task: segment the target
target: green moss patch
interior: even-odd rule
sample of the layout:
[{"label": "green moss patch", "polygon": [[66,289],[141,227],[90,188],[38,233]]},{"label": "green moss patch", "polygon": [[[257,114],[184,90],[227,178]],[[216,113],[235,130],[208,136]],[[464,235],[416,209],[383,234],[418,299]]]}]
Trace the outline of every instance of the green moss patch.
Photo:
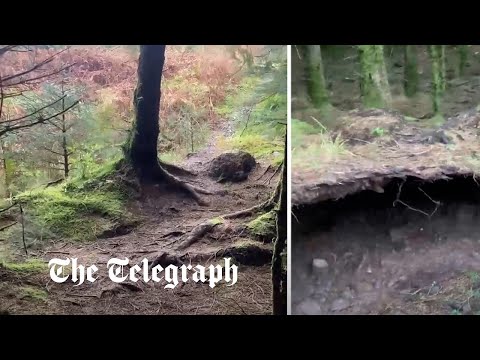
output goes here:
[{"label": "green moss patch", "polygon": [[111,164],[97,172],[92,179],[74,179],[64,184],[22,193],[16,199],[24,203],[25,213],[37,226],[42,238],[59,237],[74,240],[92,240],[116,229],[136,224],[134,218],[125,211],[125,205],[129,196],[126,183],[112,177],[117,165]]},{"label": "green moss patch", "polygon": [[271,241],[275,238],[276,234],[276,214],[274,210],[269,212],[261,215],[256,218],[247,224],[247,228],[248,228],[250,232],[262,240],[267,241]]},{"label": "green moss patch", "polygon": [[45,302],[47,300],[48,294],[45,290],[29,286],[24,286],[20,288],[20,297],[23,298],[29,298],[38,301],[43,301]]},{"label": "green moss patch", "polygon": [[272,260],[273,253],[271,248],[263,244],[254,241],[244,240],[240,240],[235,243],[230,247],[225,250],[223,257],[232,257],[236,263],[249,266],[262,266],[266,264],[270,264]]},{"label": "green moss patch", "polygon": [[5,269],[16,272],[27,274],[44,272],[48,269],[47,265],[44,261],[37,259],[29,259],[24,262],[15,263],[13,262],[3,262],[2,265]]}]

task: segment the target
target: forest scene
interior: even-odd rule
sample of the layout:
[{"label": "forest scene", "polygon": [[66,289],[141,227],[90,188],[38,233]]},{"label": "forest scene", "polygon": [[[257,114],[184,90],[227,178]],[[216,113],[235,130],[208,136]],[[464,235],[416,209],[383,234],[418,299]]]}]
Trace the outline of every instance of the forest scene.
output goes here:
[{"label": "forest scene", "polygon": [[480,169],[480,46],[473,45],[292,45],[292,314],[308,314],[475,315],[480,313],[480,186],[477,175]]},{"label": "forest scene", "polygon": [[[0,45],[0,314],[130,314],[167,315],[286,314],[286,257],[287,221],[286,198],[287,47],[278,45],[71,45]],[[112,258],[129,259],[128,272],[146,258],[145,268],[201,264],[221,269],[227,257],[238,267],[238,280],[232,287],[220,281],[211,288],[212,276],[204,281],[181,283],[173,289],[165,288],[165,282],[111,282],[107,275],[107,262]],[[98,266],[97,281],[75,285],[76,271],[72,263],[66,281],[58,284],[50,279],[48,262],[54,258],[76,258],[79,264]]]}]

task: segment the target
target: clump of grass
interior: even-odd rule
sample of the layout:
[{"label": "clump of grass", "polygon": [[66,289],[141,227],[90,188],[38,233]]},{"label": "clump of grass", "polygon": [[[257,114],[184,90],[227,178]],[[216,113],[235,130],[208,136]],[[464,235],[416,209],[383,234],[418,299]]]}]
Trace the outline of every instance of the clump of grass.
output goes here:
[{"label": "clump of grass", "polygon": [[322,166],[332,161],[334,161],[341,156],[348,153],[345,147],[345,139],[344,141],[339,133],[335,136],[327,132],[323,133],[320,133],[313,138],[309,137],[309,142],[305,145],[294,149],[292,153],[292,163],[296,166],[300,166],[304,168],[312,168]]},{"label": "clump of grass", "polygon": [[45,290],[29,286],[24,286],[20,288],[21,297],[26,298],[30,298],[34,300],[41,301],[45,302],[47,300],[48,294]]},{"label": "clump of grass", "polygon": [[24,262],[17,263],[13,262],[8,262],[4,261],[2,264],[3,267],[11,271],[22,273],[37,273],[41,272],[46,271],[48,267],[46,263],[38,259],[28,259]]}]

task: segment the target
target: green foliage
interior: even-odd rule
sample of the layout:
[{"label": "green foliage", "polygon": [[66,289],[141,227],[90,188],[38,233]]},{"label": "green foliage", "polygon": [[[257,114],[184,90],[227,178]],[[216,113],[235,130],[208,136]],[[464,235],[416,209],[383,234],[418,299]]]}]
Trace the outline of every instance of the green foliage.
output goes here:
[{"label": "green foliage", "polygon": [[267,136],[250,133],[242,136],[238,135],[231,138],[224,138],[219,140],[218,146],[224,150],[240,150],[245,151],[253,155],[257,159],[263,159],[268,161],[275,165],[280,164],[283,160],[283,155],[284,145],[283,141],[275,139],[271,141]]},{"label": "green foliage", "polygon": [[291,133],[292,148],[295,148],[299,146],[304,143],[305,134],[306,135],[320,134],[324,132],[324,128],[321,127],[317,124],[313,125],[304,121],[296,119],[291,119],[291,129],[292,135]]},{"label": "green foliage", "polygon": [[254,93],[256,88],[261,80],[258,76],[244,76],[238,85],[231,87],[229,93],[226,97],[224,103],[217,107],[216,111],[220,116],[227,117],[231,116],[249,101]]},{"label": "green foliage", "polygon": [[388,130],[384,130],[386,129],[380,127],[376,127],[376,128],[372,130],[372,135],[377,137],[381,137],[384,136],[387,131]]}]

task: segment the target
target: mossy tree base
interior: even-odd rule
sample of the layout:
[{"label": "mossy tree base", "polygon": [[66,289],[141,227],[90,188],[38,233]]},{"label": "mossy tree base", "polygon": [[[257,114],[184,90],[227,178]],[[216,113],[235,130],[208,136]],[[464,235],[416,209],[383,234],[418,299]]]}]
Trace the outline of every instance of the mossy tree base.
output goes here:
[{"label": "mossy tree base", "polygon": [[383,45],[358,45],[361,69],[360,87],[364,106],[370,108],[386,108],[390,107],[392,100],[388,80],[384,58],[383,49]]}]

